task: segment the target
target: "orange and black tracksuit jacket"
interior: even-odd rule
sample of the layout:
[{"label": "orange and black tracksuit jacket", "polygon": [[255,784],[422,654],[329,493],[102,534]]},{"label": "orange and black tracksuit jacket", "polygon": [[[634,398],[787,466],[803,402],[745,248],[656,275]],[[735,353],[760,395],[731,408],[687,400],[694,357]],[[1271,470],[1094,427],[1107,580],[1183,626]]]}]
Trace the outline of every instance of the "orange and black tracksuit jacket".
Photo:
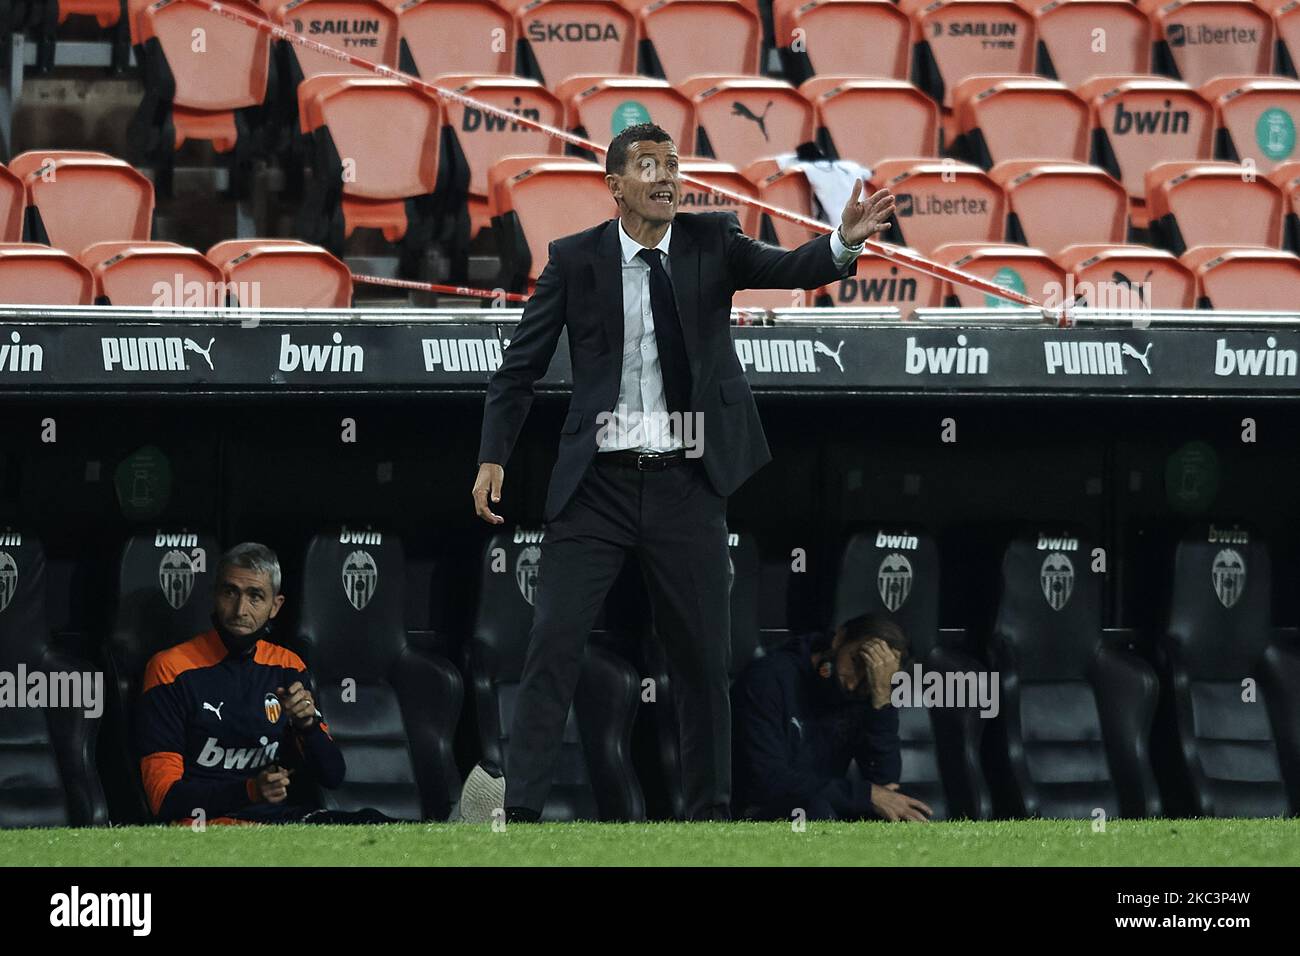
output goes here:
[{"label": "orange and black tracksuit jacket", "polygon": [[214,629],[153,656],[146,669],[135,727],[143,786],[152,812],[162,822],[192,821],[196,808],[202,808],[208,822],[274,822],[302,818],[304,806],[293,803],[297,772],[290,779],[289,797],[278,805],[260,801],[254,777],[269,765],[307,769],[318,784],[331,789],[343,783],[345,762],[320,713],[310,730],[297,731],[275,692],[299,681],[315,695],[302,659],[283,647],[260,640],[243,654],[231,653]]}]

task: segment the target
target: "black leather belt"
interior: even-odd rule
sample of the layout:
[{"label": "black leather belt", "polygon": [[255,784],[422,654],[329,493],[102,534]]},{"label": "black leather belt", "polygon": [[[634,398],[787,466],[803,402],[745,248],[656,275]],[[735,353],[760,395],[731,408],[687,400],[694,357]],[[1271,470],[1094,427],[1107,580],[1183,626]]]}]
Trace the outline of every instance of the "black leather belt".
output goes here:
[{"label": "black leather belt", "polygon": [[635,468],[640,471],[657,471],[685,463],[687,460],[684,449],[661,453],[641,452],[631,449],[597,453],[596,460],[603,463]]}]

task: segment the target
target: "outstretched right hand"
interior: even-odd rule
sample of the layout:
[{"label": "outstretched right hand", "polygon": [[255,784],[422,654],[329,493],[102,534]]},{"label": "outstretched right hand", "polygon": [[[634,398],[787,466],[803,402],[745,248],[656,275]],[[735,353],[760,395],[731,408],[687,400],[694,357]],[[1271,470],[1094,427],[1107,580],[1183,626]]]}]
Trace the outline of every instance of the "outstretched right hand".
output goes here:
[{"label": "outstretched right hand", "polygon": [[499,503],[504,477],[503,465],[483,461],[480,465],[472,493],[476,515],[491,524],[498,525],[504,522],[503,518],[493,513],[488,502],[489,493],[492,503]]}]

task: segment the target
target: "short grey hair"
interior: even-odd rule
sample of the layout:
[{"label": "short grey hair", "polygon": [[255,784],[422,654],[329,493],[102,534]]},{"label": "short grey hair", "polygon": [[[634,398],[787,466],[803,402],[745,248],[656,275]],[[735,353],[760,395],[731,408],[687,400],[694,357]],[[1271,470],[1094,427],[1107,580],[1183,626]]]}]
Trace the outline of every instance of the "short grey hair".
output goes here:
[{"label": "short grey hair", "polygon": [[225,568],[236,567],[252,571],[258,574],[268,574],[271,580],[272,596],[279,595],[281,585],[281,570],[277,555],[273,550],[262,544],[254,542],[244,542],[229,549],[222,556],[216,568],[216,584],[220,582]]}]

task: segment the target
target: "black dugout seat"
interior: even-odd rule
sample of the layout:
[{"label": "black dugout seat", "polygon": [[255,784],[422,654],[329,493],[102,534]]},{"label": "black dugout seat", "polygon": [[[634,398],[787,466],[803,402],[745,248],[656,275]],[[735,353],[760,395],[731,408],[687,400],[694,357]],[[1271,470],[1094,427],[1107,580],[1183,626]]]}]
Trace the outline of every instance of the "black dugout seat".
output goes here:
[{"label": "black dugout seat", "polygon": [[[53,700],[55,683],[72,691],[72,682],[51,680],[53,674],[90,674],[98,669],[87,662],[51,651],[46,616],[46,564],[42,544],[30,534],[0,530],[0,670],[12,675],[15,691],[24,698],[0,709],[0,828],[102,825],[108,821],[107,809],[95,765],[95,747],[100,720],[84,713],[93,709],[95,688],[77,681],[79,700]],[[46,673],[46,700],[32,700],[26,696],[31,685],[19,677],[20,669],[27,674]],[[74,703],[82,706],[54,707],[55,703]]]},{"label": "black dugout seat", "polygon": [[114,823],[153,823],[140,779],[134,736],[135,711],[145,668],[151,656],[212,629],[214,574],[222,551],[214,536],[181,528],[162,528],[132,536],[124,544],[119,561],[117,598],[112,631],[105,651],[107,707],[100,749],[100,766]]},{"label": "black dugout seat", "polygon": [[[644,797],[631,763],[630,740],[640,692],[640,677],[631,665],[606,649],[588,642],[574,699],[563,733],[563,742],[550,790],[541,815],[542,821],[597,820],[639,820],[645,817]],[[472,679],[482,758],[510,773],[506,758],[511,727],[529,639],[537,574],[542,552],[542,532],[518,528],[493,535],[489,540],[483,558],[480,595],[473,637],[466,648],[467,667]]]},{"label": "black dugout seat", "polygon": [[1008,546],[1002,563],[1002,589],[990,650],[991,663],[1000,676],[1000,714],[985,734],[986,775],[994,789],[995,806],[1002,815],[1085,819],[1101,808],[1108,817],[1158,816],[1161,804],[1150,760],[1149,736],[1158,696],[1158,683],[1153,670],[1136,656],[1102,643],[1102,574],[1093,572],[1092,544],[1073,533],[1053,532],[1021,535]]},{"label": "black dugout seat", "polygon": [[[728,673],[732,682],[750,661],[762,655],[758,608],[760,569],[759,548],[752,534],[731,532],[729,536],[731,641]],[[653,710],[658,752],[672,814],[675,819],[686,819],[680,755],[678,696],[674,694],[671,670],[664,646],[653,629],[644,640],[643,651],[648,673],[655,681],[655,706]]]},{"label": "black dugout seat", "polygon": [[446,819],[461,783],[451,751],[463,698],[463,685],[458,670],[443,657],[409,645],[405,625],[405,557],[401,540],[389,533],[341,527],[312,537],[304,558],[299,632],[306,662],[316,685],[319,708],[347,763],[344,783],[337,789],[320,791],[322,807],[339,810],[373,808],[398,819]]},{"label": "black dugout seat", "polygon": [[[934,540],[922,530],[878,527],[852,536],[845,545],[841,560],[832,621],[833,627],[864,614],[874,614],[896,623],[910,639],[910,651],[901,668],[914,679],[914,664],[920,664],[923,673],[987,675],[988,669],[960,650],[939,645],[939,562]],[[899,790],[924,801],[934,811],[933,820],[961,817],[988,819],[992,812],[991,797],[980,766],[979,749],[986,719],[980,718],[978,700],[968,698],[977,685],[971,681],[961,685],[968,697],[966,705],[935,708],[899,707],[902,770]]]},{"label": "black dugout seat", "polygon": [[1169,625],[1157,651],[1164,692],[1159,725],[1162,758],[1168,756],[1169,803],[1180,813],[1196,816],[1259,817],[1300,813],[1300,652],[1274,640],[1271,622],[1271,566],[1268,545],[1251,531],[1208,524],[1186,536],[1176,548]]}]

